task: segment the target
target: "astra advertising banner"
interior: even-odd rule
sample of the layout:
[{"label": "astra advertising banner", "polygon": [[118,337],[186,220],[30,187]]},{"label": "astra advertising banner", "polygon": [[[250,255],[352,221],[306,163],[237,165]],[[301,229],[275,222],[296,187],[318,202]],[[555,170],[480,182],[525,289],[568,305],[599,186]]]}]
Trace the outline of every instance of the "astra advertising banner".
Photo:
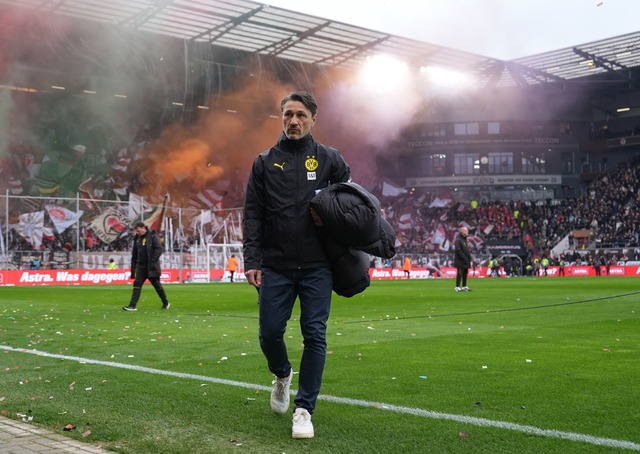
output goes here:
[{"label": "astra advertising banner", "polygon": [[[112,270],[100,269],[92,270],[78,269],[66,270],[0,270],[0,286],[67,285],[92,285],[131,284],[129,270]],[[166,283],[207,283],[207,270],[173,269],[168,269],[162,271],[161,282]],[[410,270],[410,279],[446,278],[451,279],[456,277],[456,268],[450,267],[415,267]],[[597,276],[593,266],[565,266],[565,276],[559,276],[559,266],[550,266],[547,271],[547,276],[537,276],[541,278],[563,278]],[[402,268],[370,268],[369,273],[372,280],[383,280],[406,279],[406,275]],[[640,265],[628,265],[626,266],[611,266],[608,276],[640,276]],[[210,269],[209,282],[213,283],[229,281],[229,272],[222,269]],[[469,270],[469,278],[491,278],[491,270],[487,267],[477,267]],[[606,266],[601,268],[601,278],[607,278]],[[241,280],[243,269],[235,276]],[[500,275],[504,277],[504,272],[501,268]],[[531,277],[519,277],[525,279]]]},{"label": "astra advertising banner", "polygon": [[[121,284],[132,284],[129,270],[114,270],[98,269],[94,270],[76,269],[52,270],[0,270],[0,286],[56,285],[98,285]],[[182,279],[179,269],[168,269],[162,271],[160,281],[165,283],[196,282],[190,277],[196,273],[202,276],[201,282],[207,282],[206,277],[207,271],[182,270]],[[229,274],[220,268],[219,270],[211,270],[210,281],[219,281]]]}]

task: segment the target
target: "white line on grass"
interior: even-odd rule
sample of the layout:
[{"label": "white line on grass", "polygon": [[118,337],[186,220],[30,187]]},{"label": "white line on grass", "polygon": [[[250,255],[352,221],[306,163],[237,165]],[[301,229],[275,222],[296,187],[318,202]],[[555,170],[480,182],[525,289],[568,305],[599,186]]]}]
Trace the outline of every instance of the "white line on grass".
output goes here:
[{"label": "white line on grass", "polygon": [[[436,419],[453,421],[483,427],[492,427],[520,432],[544,437],[562,439],[602,446],[640,451],[640,444],[628,441],[594,436],[577,433],[548,429],[542,429],[537,427],[468,416],[444,413],[414,408],[361,400],[324,395],[320,395],[319,399],[330,402],[345,404],[354,406],[369,407],[394,412]],[[169,371],[128,364],[90,359],[86,358],[49,353],[32,349],[23,349],[0,345],[1,350],[31,354],[45,357],[76,361],[82,363],[93,364],[175,377],[186,378],[220,384],[256,390],[270,391],[272,387],[199,375]],[[291,390],[291,394],[295,394],[295,390]]]}]

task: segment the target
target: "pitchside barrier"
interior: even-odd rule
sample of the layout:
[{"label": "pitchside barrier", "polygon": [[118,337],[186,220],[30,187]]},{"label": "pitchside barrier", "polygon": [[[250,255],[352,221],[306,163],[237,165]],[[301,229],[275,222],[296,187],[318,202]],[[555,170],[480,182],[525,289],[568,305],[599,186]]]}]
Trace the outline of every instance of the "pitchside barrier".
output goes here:
[{"label": "pitchside barrier", "polygon": [[[129,284],[133,282],[130,278],[130,273],[128,269],[111,270],[103,269],[67,269],[63,270],[0,270],[0,286],[57,285],[90,285]],[[214,284],[229,282],[228,270],[221,268],[207,270],[187,269],[164,269],[160,280],[164,283],[181,283],[208,282]],[[573,276],[597,276],[594,266],[569,266],[564,269],[565,276],[560,276],[559,267],[553,266],[548,268],[547,275],[537,276],[537,278],[569,278]],[[450,267],[442,267],[438,270],[417,267],[410,270],[410,279],[455,278],[457,269]],[[406,279],[406,273],[400,268],[371,268],[369,272],[372,280],[395,280]],[[600,277],[631,276],[640,276],[640,265],[632,265],[620,266],[611,266],[608,274],[605,266],[600,269]],[[469,277],[478,278],[497,279],[491,276],[491,270],[485,266],[469,270]],[[240,269],[237,273],[237,278],[243,278],[244,269]],[[502,278],[507,278],[502,268],[500,272]],[[533,278],[530,276],[522,276],[521,279]]]}]

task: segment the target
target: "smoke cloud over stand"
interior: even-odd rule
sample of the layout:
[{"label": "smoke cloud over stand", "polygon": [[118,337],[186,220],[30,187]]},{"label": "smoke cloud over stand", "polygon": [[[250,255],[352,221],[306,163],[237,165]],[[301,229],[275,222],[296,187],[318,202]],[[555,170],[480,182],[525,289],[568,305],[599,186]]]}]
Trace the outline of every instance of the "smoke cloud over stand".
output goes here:
[{"label": "smoke cloud over stand", "polygon": [[[311,92],[319,102],[319,117],[313,133],[317,140],[339,149],[350,165],[355,180],[366,186],[372,186],[378,177],[375,157],[389,152],[388,145],[421,107],[412,84],[390,84],[384,89],[363,84],[358,75],[325,67],[316,67],[255,54],[242,54],[210,46],[64,18],[39,16],[32,11],[8,9],[2,16],[0,59],[1,74],[0,117],[3,130],[0,155],[12,159],[17,153],[32,155],[36,166],[56,158],[79,144],[87,149],[81,158],[86,176],[93,176],[93,183],[107,192],[109,184],[149,196],[170,192],[174,204],[186,204],[193,193],[209,188],[223,195],[243,186],[250,167],[257,154],[275,143],[282,129],[280,101],[288,93],[302,89]],[[22,165],[9,164],[11,172],[20,174],[27,191],[40,196],[43,189]]]}]

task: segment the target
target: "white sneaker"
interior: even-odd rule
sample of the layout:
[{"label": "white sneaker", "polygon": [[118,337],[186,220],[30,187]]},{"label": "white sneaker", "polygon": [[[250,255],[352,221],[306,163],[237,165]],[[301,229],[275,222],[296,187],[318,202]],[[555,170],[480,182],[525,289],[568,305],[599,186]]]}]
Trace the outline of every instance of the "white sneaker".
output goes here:
[{"label": "white sneaker", "polygon": [[305,409],[301,408],[296,408],[293,415],[292,437],[297,439],[314,438],[314,430],[313,425],[311,421],[311,416],[309,412]]},{"label": "white sneaker", "polygon": [[459,287],[456,287],[454,288],[455,292],[459,292],[463,290]]},{"label": "white sneaker", "polygon": [[276,376],[272,384],[273,385],[270,402],[271,408],[273,412],[279,415],[285,414],[288,410],[290,402],[290,395],[289,391],[293,373],[291,370],[290,376],[284,378],[280,378]]},{"label": "white sneaker", "polygon": [[461,290],[465,292],[471,291],[469,287],[467,286],[464,287],[463,286]]}]

